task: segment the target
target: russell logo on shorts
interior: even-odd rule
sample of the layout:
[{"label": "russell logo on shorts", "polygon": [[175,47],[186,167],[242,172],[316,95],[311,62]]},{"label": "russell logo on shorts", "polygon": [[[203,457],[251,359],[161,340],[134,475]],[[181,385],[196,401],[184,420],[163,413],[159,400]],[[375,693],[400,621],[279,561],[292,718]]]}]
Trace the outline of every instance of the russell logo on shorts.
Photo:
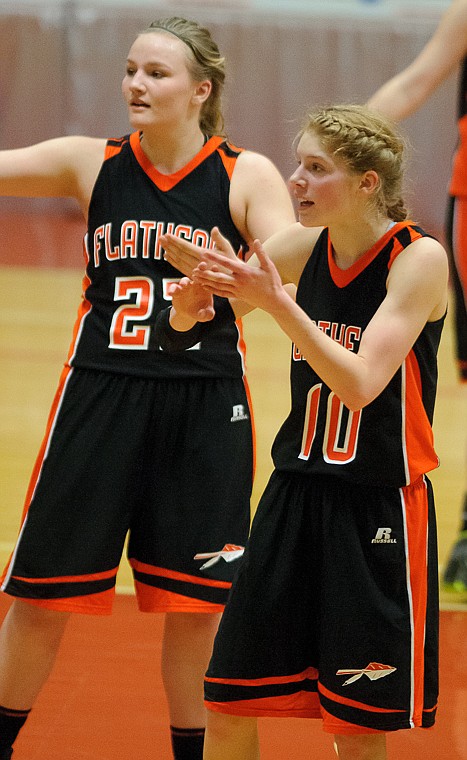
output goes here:
[{"label": "russell logo on shorts", "polygon": [[392,537],[392,529],[388,527],[383,528],[378,528],[375,536],[372,540],[371,544],[393,544],[397,543],[397,539]]},{"label": "russell logo on shorts", "polygon": [[364,675],[368,677],[370,681],[374,681],[391,674],[396,671],[396,667],[374,662],[370,662],[365,668],[357,669],[341,669],[336,672],[336,675],[348,675],[352,676],[341,685],[346,686],[360,679]]},{"label": "russell logo on shorts", "polygon": [[229,563],[241,557],[244,552],[244,547],[231,544],[227,544],[220,550],[215,552],[197,553],[194,557],[195,560],[209,560],[200,567],[200,570],[208,569],[222,559]]},{"label": "russell logo on shorts", "polygon": [[243,404],[233,405],[232,411],[231,422],[238,422],[244,420],[249,420],[249,415],[245,412],[245,408]]}]

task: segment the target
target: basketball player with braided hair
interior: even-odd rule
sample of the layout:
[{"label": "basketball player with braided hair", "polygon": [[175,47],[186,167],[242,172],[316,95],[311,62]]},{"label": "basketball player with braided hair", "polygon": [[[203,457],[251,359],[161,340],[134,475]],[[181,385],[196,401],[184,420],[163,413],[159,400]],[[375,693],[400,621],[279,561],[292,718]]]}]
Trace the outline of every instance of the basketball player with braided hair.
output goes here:
[{"label": "basketball player with braided hair", "polygon": [[[159,330],[171,351],[194,329],[197,316],[208,320],[197,327],[201,331],[217,320],[224,322],[255,307],[268,311],[291,340],[291,411],[275,438],[272,451],[275,468],[256,511],[247,548],[220,625],[204,684],[208,716],[204,760],[258,760],[257,716],[321,718],[325,731],[332,733],[340,760],[386,760],[386,733],[402,729],[433,726],[437,703],[437,641],[438,619],[436,535],[433,494],[427,473],[439,465],[431,434],[437,375],[436,356],[447,307],[448,262],[444,248],[409,219],[401,194],[405,145],[390,121],[365,107],[344,105],[315,110],[308,116],[295,144],[298,166],[290,181],[298,205],[299,223],[272,236],[263,246],[257,240],[249,263],[234,261],[230,244],[217,233],[217,251],[204,250],[191,278],[181,279]],[[166,235],[166,255],[185,269],[195,257],[193,247]],[[230,300],[231,315],[225,307],[213,317],[212,293]],[[296,284],[296,300],[290,297],[284,283]]]},{"label": "basketball player with braided hair", "polygon": [[[2,590],[15,598],[0,631],[0,760],[11,758],[13,744],[50,672],[70,613],[110,614],[125,535],[140,610],[165,613],[162,653],[162,676],[169,707],[173,752],[176,760],[201,760],[204,734],[203,676],[211,653],[213,639],[249,529],[251,487],[253,474],[253,438],[240,323],[228,325],[182,356],[169,356],[154,341],[154,323],[158,312],[170,303],[170,287],[182,274],[164,260],[159,238],[166,231],[209,246],[211,229],[216,225],[232,240],[236,251],[247,249],[253,238],[262,238],[296,221],[290,194],[276,167],[264,156],[232,146],[225,137],[221,103],[225,72],[224,60],[208,30],[192,21],[176,17],[158,20],[136,37],[129,52],[122,87],[133,132],[123,137],[109,140],[75,136],[63,137],[25,148],[0,152],[0,194],[18,196],[71,196],[78,201],[88,226],[83,243],[86,262],[83,297],[69,353],[27,496],[19,540],[3,577]],[[214,562],[205,562],[197,554],[214,553]]]}]

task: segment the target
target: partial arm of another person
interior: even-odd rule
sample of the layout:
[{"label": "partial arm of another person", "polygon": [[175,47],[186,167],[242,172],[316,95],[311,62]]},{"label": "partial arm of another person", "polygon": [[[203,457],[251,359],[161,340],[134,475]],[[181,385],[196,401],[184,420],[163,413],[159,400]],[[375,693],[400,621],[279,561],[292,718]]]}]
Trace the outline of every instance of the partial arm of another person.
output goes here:
[{"label": "partial arm of another person", "polygon": [[467,0],[453,0],[432,36],[419,54],[406,68],[382,85],[367,102],[368,106],[384,114],[395,121],[403,120],[415,112],[456,68],[467,53]]}]

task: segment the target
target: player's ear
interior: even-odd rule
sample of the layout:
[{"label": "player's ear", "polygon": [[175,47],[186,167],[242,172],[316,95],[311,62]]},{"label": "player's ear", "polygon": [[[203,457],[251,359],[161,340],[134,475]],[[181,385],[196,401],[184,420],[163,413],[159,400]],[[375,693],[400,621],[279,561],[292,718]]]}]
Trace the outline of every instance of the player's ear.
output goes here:
[{"label": "player's ear", "polygon": [[201,105],[208,99],[210,94],[212,90],[212,84],[210,80],[206,80],[201,82],[196,83],[195,88],[193,95],[194,102]]},{"label": "player's ear", "polygon": [[361,190],[369,195],[376,191],[380,185],[379,175],[375,170],[370,170],[363,173],[360,179],[359,186]]}]

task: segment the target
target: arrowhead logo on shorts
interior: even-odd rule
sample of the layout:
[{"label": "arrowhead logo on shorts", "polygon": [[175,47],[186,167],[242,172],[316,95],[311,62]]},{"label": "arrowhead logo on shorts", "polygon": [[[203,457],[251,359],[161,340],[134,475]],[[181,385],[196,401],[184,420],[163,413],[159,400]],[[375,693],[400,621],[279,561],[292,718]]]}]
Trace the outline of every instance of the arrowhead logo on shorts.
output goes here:
[{"label": "arrowhead logo on shorts", "polygon": [[243,555],[244,551],[244,547],[231,544],[227,544],[220,550],[215,552],[201,553],[196,554],[194,558],[196,560],[202,560],[207,559],[208,561],[203,564],[200,568],[201,571],[212,566],[222,558],[229,563],[237,559]]},{"label": "arrowhead logo on shorts", "polygon": [[335,675],[351,675],[352,677],[348,679],[342,684],[343,686],[348,685],[356,681],[365,675],[372,681],[377,680],[394,672],[396,669],[395,667],[375,662],[370,662],[365,668],[359,669],[342,669],[337,671]]}]

